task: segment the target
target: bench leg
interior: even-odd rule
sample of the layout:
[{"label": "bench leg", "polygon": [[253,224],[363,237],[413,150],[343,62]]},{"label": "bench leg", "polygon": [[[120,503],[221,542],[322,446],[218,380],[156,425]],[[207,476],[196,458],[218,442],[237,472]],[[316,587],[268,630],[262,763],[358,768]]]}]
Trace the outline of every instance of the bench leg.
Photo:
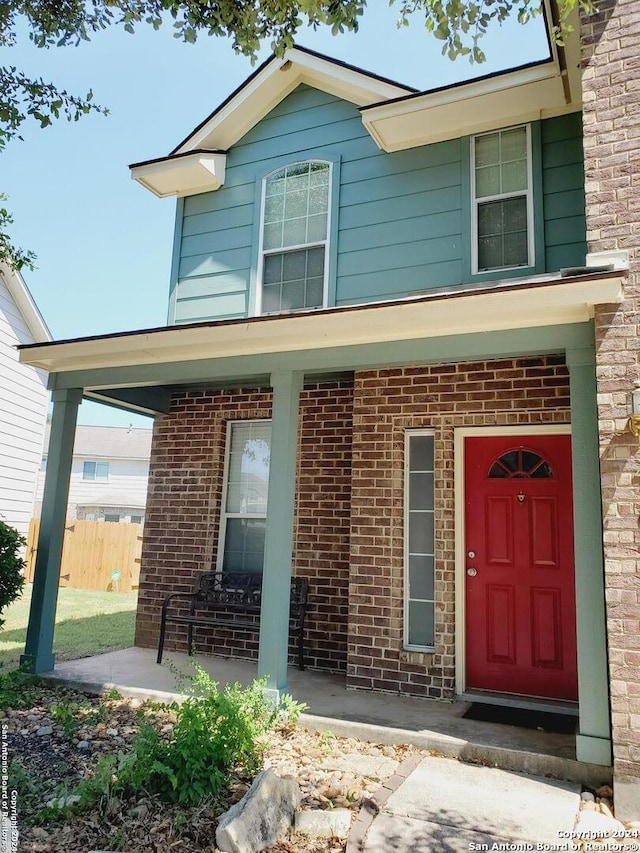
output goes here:
[{"label": "bench leg", "polygon": [[188,655],[192,657],[193,651],[193,625],[189,623],[188,628],[187,644],[188,646]]},{"label": "bench leg", "polygon": [[299,670],[303,671],[305,667],[304,666],[304,646],[303,631],[303,627],[301,626],[298,632],[298,666]]},{"label": "bench leg", "polygon": [[163,649],[165,637],[166,624],[166,620],[162,617],[161,623],[159,639],[158,645],[157,664],[162,664]]}]

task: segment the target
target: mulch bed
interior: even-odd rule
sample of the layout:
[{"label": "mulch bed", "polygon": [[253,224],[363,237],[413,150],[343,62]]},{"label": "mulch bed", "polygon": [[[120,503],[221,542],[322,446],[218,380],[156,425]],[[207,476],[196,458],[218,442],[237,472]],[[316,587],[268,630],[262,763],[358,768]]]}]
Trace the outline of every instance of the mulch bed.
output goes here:
[{"label": "mulch bed", "polygon": [[[86,853],[92,849],[146,853],[214,853],[217,818],[244,795],[252,780],[235,777],[225,794],[194,807],[169,804],[145,793],[124,799],[122,792],[107,791],[93,810],[53,817],[45,805],[54,798],[70,794],[79,780],[93,776],[98,756],[127,750],[138,729],[138,710],[146,708],[140,701],[119,698],[97,699],[65,688],[42,687],[31,691],[29,707],[0,710],[0,720],[6,727],[11,788],[18,790],[19,849],[25,853]],[[308,732],[300,727],[279,731],[270,737],[264,763],[281,775],[293,775],[302,787],[304,809],[350,808],[355,818],[362,802],[381,786],[381,774],[365,776],[349,768],[354,756],[368,756],[388,765],[419,752],[415,747],[379,745],[354,739]],[[270,849],[274,853],[344,853],[345,841],[338,839],[309,839],[293,834]],[[170,717],[159,717],[158,726],[171,727]]]}]

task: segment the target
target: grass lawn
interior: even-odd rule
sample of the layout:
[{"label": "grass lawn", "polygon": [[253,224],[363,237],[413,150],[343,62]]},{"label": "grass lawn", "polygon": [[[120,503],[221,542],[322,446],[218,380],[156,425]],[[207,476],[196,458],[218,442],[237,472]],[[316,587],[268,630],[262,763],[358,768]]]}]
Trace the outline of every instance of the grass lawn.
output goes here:
[{"label": "grass lawn", "polygon": [[[71,660],[133,645],[135,613],[137,593],[112,593],[60,588],[58,599],[54,645],[57,660]],[[32,586],[27,584],[21,597],[3,612],[5,623],[0,633],[0,666],[4,670],[16,668],[24,649]]]}]

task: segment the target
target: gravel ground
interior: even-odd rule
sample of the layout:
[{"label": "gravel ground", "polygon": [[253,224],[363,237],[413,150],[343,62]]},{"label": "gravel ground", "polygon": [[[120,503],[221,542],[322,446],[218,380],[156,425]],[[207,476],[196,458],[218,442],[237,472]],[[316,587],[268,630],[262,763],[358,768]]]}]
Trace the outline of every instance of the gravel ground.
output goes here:
[{"label": "gravel ground", "polygon": [[[93,811],[44,820],[35,816],[54,798],[70,793],[79,780],[91,776],[99,755],[125,750],[138,730],[136,713],[141,706],[140,701],[117,698],[99,701],[65,689],[44,688],[37,691],[31,708],[0,710],[0,718],[7,740],[11,787],[18,791],[18,817],[21,851],[27,853],[84,853],[93,849],[120,850],[135,853],[213,853],[217,818],[243,796],[252,780],[235,778],[228,793],[194,808],[168,804],[148,795],[122,799],[122,794],[106,793]],[[279,731],[271,737],[264,764],[280,774],[296,777],[303,793],[302,809],[351,808],[354,820],[361,803],[393,774],[399,762],[418,751],[415,747],[382,745],[297,729]],[[293,835],[270,849],[275,852],[296,851],[303,853],[343,853],[345,842],[338,839],[312,840]],[[163,726],[172,725],[169,716]]]}]

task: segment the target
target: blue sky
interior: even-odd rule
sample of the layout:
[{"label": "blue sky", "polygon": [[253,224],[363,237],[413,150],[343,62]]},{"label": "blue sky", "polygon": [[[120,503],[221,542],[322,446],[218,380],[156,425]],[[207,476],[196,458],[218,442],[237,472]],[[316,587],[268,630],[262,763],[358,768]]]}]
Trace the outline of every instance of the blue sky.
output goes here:
[{"label": "blue sky", "polygon": [[[13,141],[0,156],[0,190],[11,196],[8,205],[16,221],[11,233],[16,243],[37,252],[37,270],[23,274],[55,339],[159,326],[165,324],[175,201],[158,199],[130,179],[127,164],[165,155],[254,70],[249,60],[236,55],[227,39],[202,37],[192,46],[174,39],[170,26],[157,32],[141,26],[134,36],[112,28],[77,47],[37,50],[27,42],[3,51],[3,61],[81,95],[92,89],[97,102],[109,108],[110,116],[91,115],[71,124],[63,120],[42,131],[35,123],[23,125],[23,141]],[[383,0],[371,0],[358,33],[332,36],[329,31],[305,32],[298,38],[301,44],[422,90],[544,58],[547,50],[541,19],[522,28],[514,20],[488,34],[483,43],[488,62],[472,66],[463,58],[453,63],[440,55],[440,45],[415,17],[410,27],[395,28],[396,9]],[[80,423],[151,425],[150,421],[86,402],[81,406]],[[263,49],[260,61],[270,53]]]}]

